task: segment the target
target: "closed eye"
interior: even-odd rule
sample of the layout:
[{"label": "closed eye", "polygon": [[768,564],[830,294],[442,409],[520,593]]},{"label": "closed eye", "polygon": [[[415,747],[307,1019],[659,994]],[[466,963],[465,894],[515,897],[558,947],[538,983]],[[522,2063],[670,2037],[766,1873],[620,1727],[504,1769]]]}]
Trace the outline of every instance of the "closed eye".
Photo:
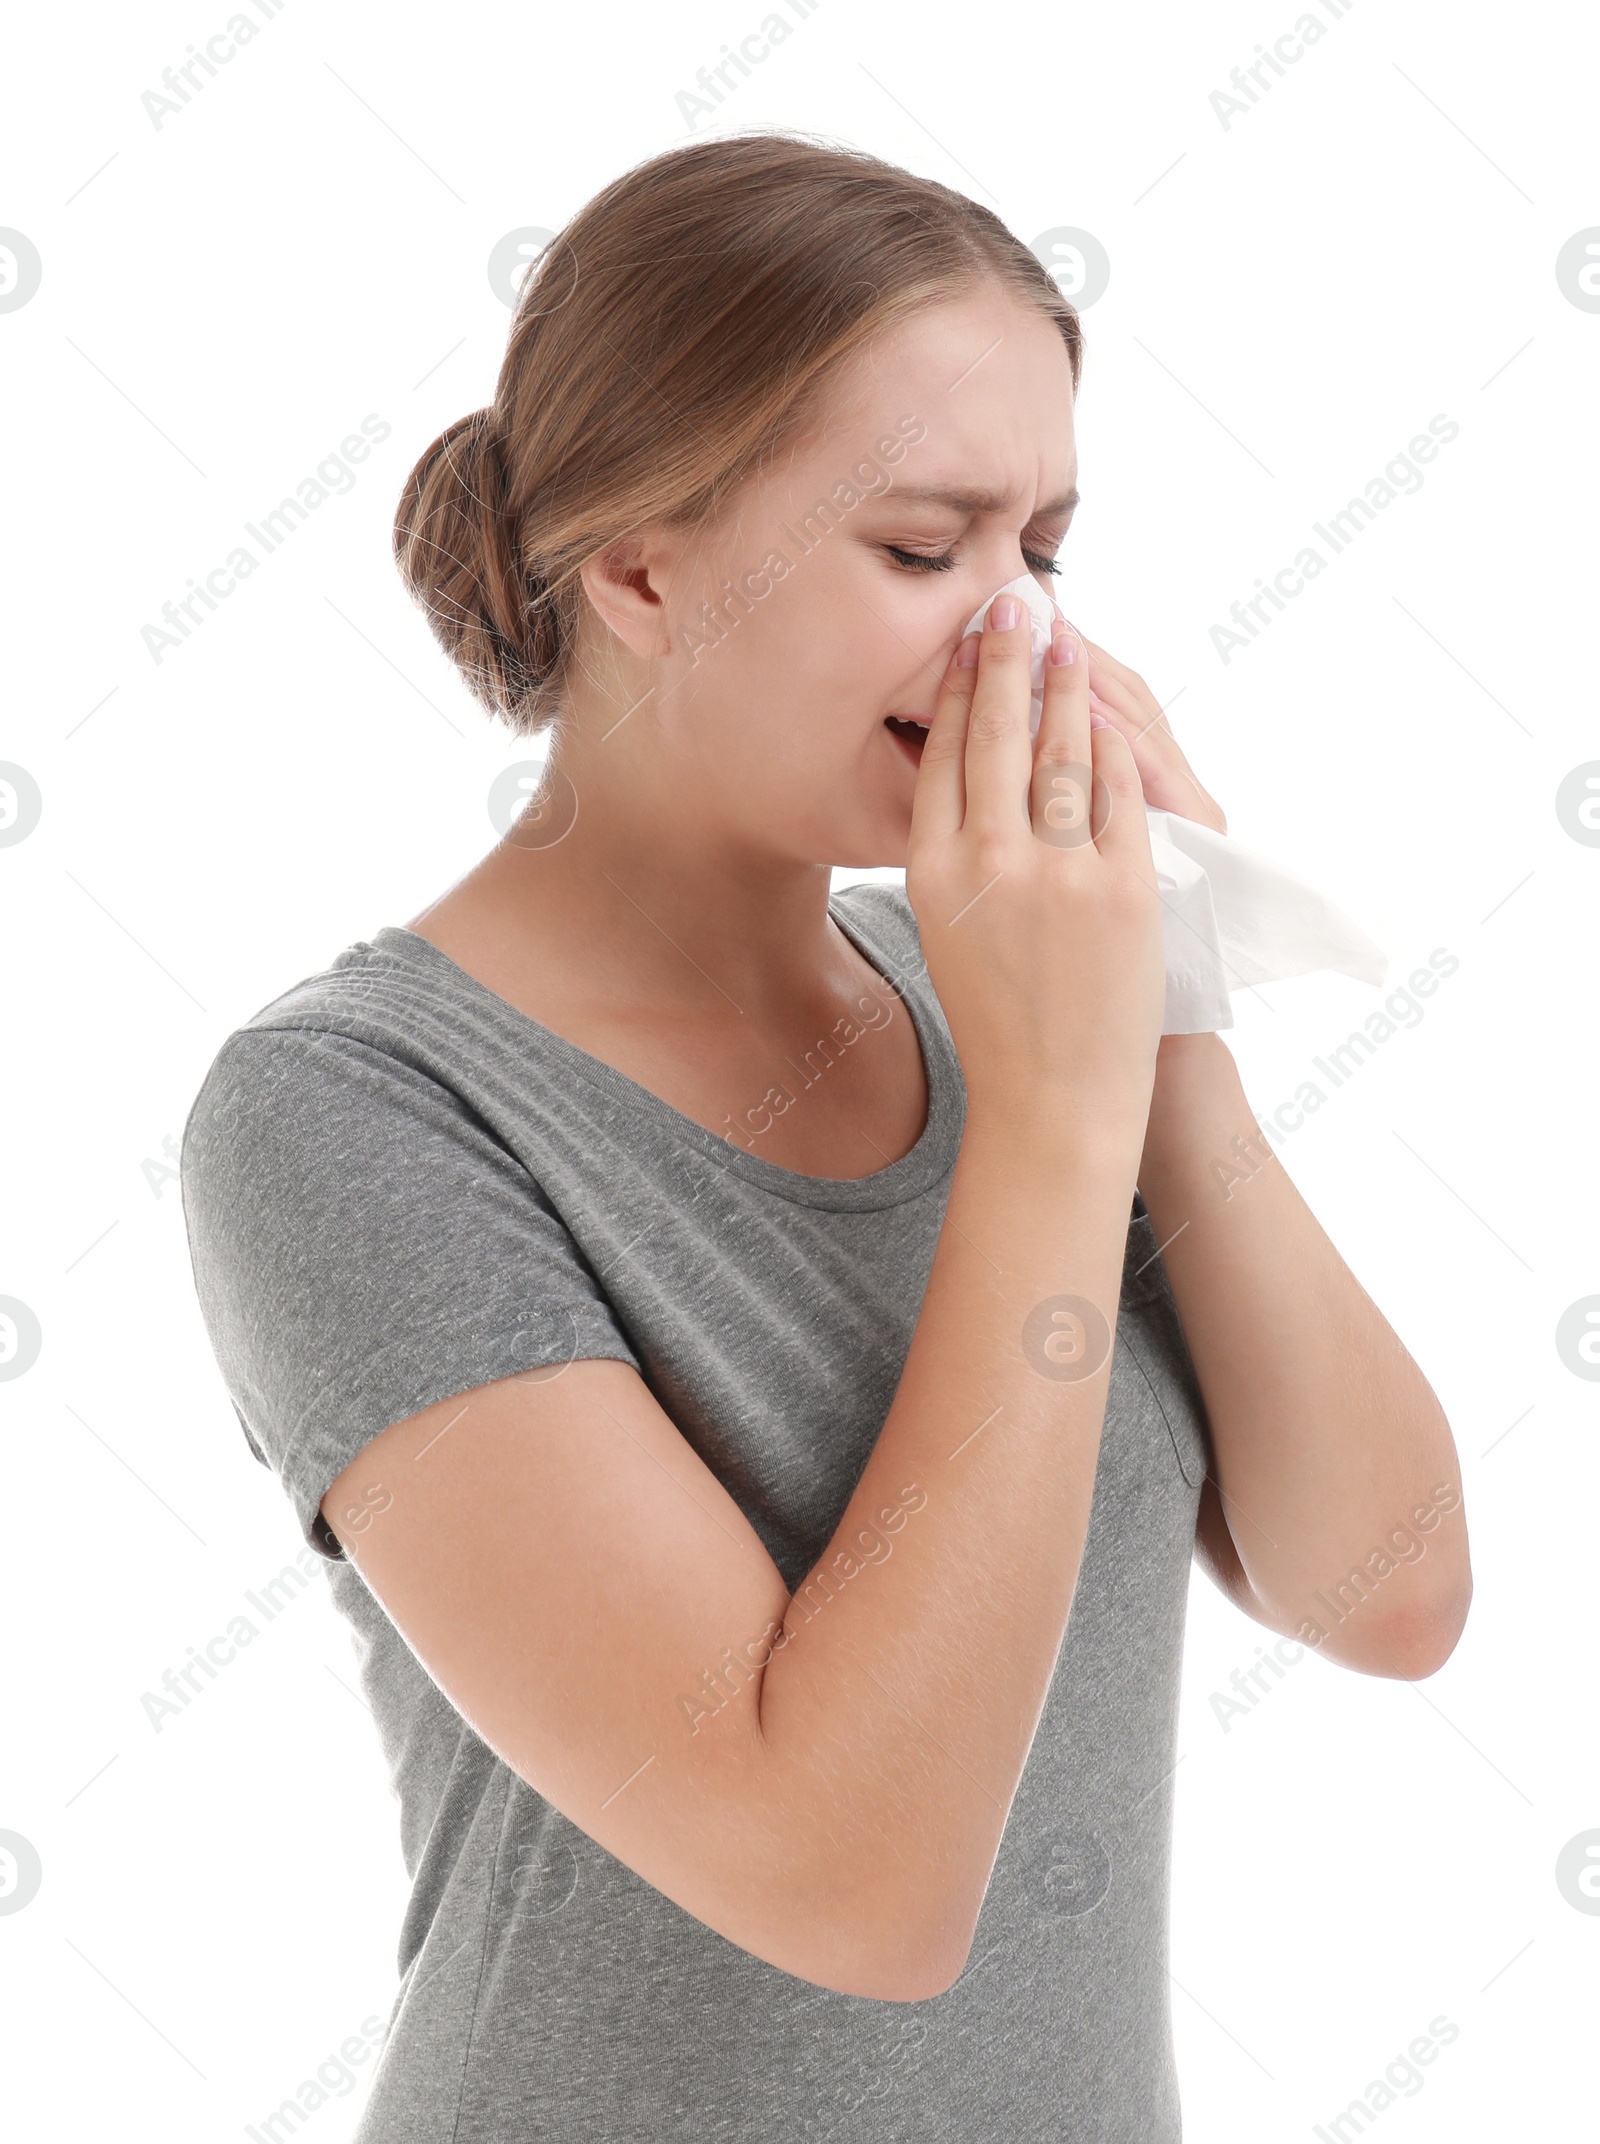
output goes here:
[{"label": "closed eye", "polygon": [[[910,551],[887,543],[884,548],[899,567],[914,571],[948,571],[954,564],[954,552],[925,554]],[[1061,570],[1057,561],[1029,551],[1024,547],[1021,554],[1030,570],[1057,576]]]}]

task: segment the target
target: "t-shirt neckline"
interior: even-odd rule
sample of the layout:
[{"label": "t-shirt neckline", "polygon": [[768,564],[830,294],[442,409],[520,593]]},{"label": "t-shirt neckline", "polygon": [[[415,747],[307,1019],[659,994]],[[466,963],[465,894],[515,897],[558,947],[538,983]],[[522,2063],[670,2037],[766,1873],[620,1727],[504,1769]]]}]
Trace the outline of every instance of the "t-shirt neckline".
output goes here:
[{"label": "t-shirt neckline", "polygon": [[755,1185],[797,1203],[839,1210],[870,1210],[899,1204],[923,1192],[950,1171],[958,1144],[963,1098],[958,1059],[935,1011],[925,973],[908,976],[898,988],[889,976],[898,964],[839,905],[838,893],[829,896],[830,916],[909,1011],[920,1048],[928,1100],[926,1120],[919,1138],[902,1157],[860,1178],[815,1177],[785,1168],[715,1133],[631,1077],[530,1016],[474,976],[430,940],[401,926],[385,925],[353,952],[371,951],[432,969],[514,1035],[535,1041],[543,1054],[669,1135]]}]

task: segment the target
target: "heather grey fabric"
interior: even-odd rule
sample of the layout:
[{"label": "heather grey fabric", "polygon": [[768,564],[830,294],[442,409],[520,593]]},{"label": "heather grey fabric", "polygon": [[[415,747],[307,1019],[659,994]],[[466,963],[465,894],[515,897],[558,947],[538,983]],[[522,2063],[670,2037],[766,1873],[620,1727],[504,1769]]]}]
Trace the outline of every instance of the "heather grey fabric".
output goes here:
[{"label": "heather grey fabric", "polygon": [[748,1516],[793,1590],[822,1553],[883,1424],[919,1313],[964,1120],[964,1082],[901,889],[869,883],[835,895],[834,918],[910,1006],[929,1073],[930,1117],[913,1151],[862,1181],[807,1179],[731,1144],[508,1005],[417,934],[386,926],[283,994],[226,1038],[185,1125],[181,1184],[199,1300],[223,1376],[253,1449],[278,1475],[348,1621],[394,1783],[412,1895],[399,1938],[400,1987],[357,2144],[913,2144],[1165,2144],[1182,2133],[1170,2037],[1167,1925],[1176,1700],[1193,1533],[1209,1448],[1200,1398],[1148,1218],[1134,1201],[1107,1412],[1084,1562],[1052,1688],[1001,1845],[967,1970],[948,1994],[909,2005],[842,1996],[784,1974],[713,1933],[593,1843],[491,1754],[420,1667],[318,1516],[321,1495],[368,1439],[431,1402],[524,1369],[598,1355],[629,1361]]}]

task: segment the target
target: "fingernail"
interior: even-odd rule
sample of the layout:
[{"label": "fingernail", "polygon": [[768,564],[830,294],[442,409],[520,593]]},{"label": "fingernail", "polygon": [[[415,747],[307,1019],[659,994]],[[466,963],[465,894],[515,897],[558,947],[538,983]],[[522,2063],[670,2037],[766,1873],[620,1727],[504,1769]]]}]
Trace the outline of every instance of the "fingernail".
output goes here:
[{"label": "fingernail", "polygon": [[989,624],[992,629],[1004,631],[1013,628],[1017,622],[1020,611],[1019,599],[1013,595],[1001,594],[995,598],[991,606]]},{"label": "fingernail", "polygon": [[1077,658],[1078,649],[1077,642],[1070,629],[1063,629],[1058,632],[1051,642],[1050,657],[1053,666],[1063,666],[1074,663]]},{"label": "fingernail", "polygon": [[1090,716],[1090,725],[1091,729],[1110,726],[1106,718],[1091,709]]},{"label": "fingernail", "polygon": [[975,632],[965,637],[959,645],[955,659],[955,667],[962,669],[970,669],[977,664],[979,653],[980,635]]}]

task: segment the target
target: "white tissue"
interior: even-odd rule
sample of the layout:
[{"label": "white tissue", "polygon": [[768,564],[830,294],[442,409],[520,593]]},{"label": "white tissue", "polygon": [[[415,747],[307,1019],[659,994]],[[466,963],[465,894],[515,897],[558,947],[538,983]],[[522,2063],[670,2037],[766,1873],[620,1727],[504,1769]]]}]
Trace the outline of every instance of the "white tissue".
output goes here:
[{"label": "white tissue", "polygon": [[[1384,982],[1388,956],[1348,918],[1314,888],[1258,853],[1201,823],[1146,805],[1150,845],[1164,911],[1164,945],[1167,984],[1163,1034],[1206,1032],[1233,1026],[1229,991],[1325,969],[1374,985]],[[1042,715],[1045,661],[1059,609],[1030,573],[995,591],[1019,595],[1029,610],[1033,662],[1030,729],[1036,736]],[[962,635],[982,629],[993,594],[964,626]]]}]

